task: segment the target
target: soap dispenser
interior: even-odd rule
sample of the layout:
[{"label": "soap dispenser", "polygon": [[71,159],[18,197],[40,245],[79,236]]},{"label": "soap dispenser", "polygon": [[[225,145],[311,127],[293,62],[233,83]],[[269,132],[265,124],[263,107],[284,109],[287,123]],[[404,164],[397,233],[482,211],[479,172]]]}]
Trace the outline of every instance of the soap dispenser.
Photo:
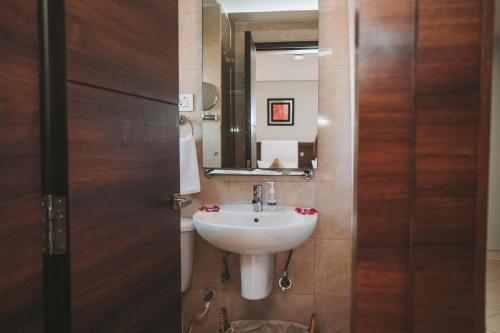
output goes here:
[{"label": "soap dispenser", "polygon": [[268,182],[266,183],[270,185],[268,200],[268,204],[269,210],[275,210],[277,206],[276,191],[274,185],[275,187],[275,182]]}]

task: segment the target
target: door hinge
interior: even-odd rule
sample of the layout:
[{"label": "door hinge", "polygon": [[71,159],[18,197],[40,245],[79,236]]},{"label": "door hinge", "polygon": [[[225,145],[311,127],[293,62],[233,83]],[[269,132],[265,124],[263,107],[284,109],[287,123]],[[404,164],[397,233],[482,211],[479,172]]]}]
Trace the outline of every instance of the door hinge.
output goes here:
[{"label": "door hinge", "polygon": [[42,198],[42,219],[44,231],[43,232],[43,254],[50,255],[65,254],[67,251],[67,223],[66,202],[66,198],[52,195],[47,195]]}]

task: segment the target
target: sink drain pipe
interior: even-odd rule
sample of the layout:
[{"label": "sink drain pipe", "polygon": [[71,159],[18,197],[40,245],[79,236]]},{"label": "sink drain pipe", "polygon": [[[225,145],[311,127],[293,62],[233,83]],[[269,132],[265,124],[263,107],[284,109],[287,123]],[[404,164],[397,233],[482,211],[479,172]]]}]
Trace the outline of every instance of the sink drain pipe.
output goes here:
[{"label": "sink drain pipe", "polygon": [[224,268],[223,272],[221,274],[221,282],[225,284],[229,282],[230,281],[232,277],[229,267],[228,262],[228,257],[233,253],[229,252],[226,252],[223,257],[222,260]]},{"label": "sink drain pipe", "polygon": [[278,283],[280,288],[283,292],[291,288],[292,284],[292,281],[288,274],[288,269],[293,254],[293,250],[289,250],[288,256],[284,269],[283,274]]},{"label": "sink drain pipe", "polygon": [[189,328],[188,333],[192,333],[194,325],[199,323],[204,320],[210,310],[211,302],[216,299],[217,293],[215,289],[211,288],[207,288],[204,292],[204,296],[203,299],[205,303],[205,307],[203,312],[199,315],[195,317],[191,320]]}]

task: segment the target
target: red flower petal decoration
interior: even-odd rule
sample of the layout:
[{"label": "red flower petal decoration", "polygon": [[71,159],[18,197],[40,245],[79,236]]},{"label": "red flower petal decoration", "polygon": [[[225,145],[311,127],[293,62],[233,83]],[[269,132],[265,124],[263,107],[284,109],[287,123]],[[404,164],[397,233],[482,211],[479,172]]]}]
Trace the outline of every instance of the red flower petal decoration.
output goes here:
[{"label": "red flower petal decoration", "polygon": [[201,211],[208,212],[219,212],[220,210],[220,206],[216,205],[214,205],[210,207],[206,206],[202,206],[199,210]]},{"label": "red flower petal decoration", "polygon": [[295,211],[296,212],[303,215],[313,215],[318,213],[319,211],[317,209],[313,208],[308,209],[306,208],[296,208]]},{"label": "red flower petal decoration", "polygon": [[314,208],[310,208],[312,209],[309,209],[309,215],[313,215],[318,213],[318,210]]}]

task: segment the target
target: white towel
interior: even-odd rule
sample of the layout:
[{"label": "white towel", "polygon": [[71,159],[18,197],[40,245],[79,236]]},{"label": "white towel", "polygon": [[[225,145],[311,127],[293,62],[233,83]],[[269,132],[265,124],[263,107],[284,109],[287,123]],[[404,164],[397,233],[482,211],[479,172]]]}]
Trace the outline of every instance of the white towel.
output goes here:
[{"label": "white towel", "polygon": [[180,193],[183,195],[198,193],[201,191],[198,163],[195,140],[192,135],[188,135],[188,136],[180,138],[179,152],[180,160]]}]

